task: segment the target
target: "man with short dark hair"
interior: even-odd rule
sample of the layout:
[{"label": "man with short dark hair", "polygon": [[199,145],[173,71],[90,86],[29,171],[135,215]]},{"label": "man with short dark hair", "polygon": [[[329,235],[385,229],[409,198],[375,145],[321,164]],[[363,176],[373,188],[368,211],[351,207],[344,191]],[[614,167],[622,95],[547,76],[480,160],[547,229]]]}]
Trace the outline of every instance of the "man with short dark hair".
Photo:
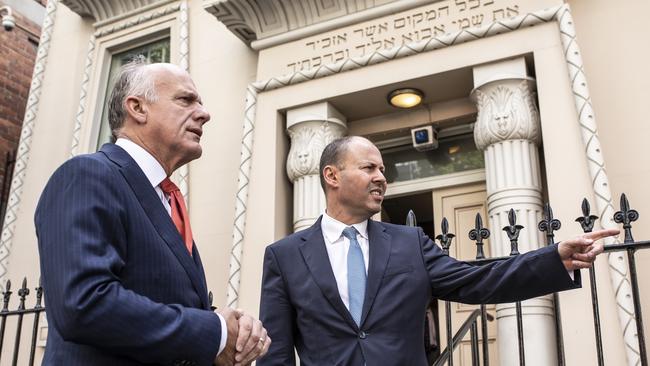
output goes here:
[{"label": "man with short dark hair", "polygon": [[134,62],[121,69],[109,101],[109,118],[114,143],[106,144],[97,153],[78,156],[64,163],[51,177],[40,198],[35,217],[49,329],[43,365],[87,366],[170,365],[247,365],[267,351],[271,341],[260,321],[239,311],[224,309],[217,313],[211,312],[202,263],[192,233],[183,197],[169,177],[177,168],[201,156],[202,127],[210,118],[188,73],[174,65]]},{"label": "man with short dark hair", "polygon": [[604,247],[594,241],[603,237],[617,234],[619,230],[601,230],[499,262],[477,267],[450,258],[419,229],[368,220],[371,216],[379,212],[387,186],[381,153],[369,140],[359,137],[344,137],[329,144],[322,153],[320,165],[321,179],[326,197],[326,211],[312,227],[293,234],[267,247],[264,262],[260,317],[274,341],[267,355],[258,361],[259,366],[295,365],[294,346],[304,366],[348,365],[421,366],[427,365],[424,347],[424,321],[426,307],[432,297],[464,303],[491,303],[512,302],[580,286],[580,272],[575,271],[573,281],[568,272],[589,267]]}]

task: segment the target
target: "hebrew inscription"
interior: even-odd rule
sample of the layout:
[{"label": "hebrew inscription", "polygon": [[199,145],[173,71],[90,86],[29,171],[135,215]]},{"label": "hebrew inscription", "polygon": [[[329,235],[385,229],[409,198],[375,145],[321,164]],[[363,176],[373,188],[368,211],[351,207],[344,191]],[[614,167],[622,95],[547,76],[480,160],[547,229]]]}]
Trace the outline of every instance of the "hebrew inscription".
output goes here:
[{"label": "hebrew inscription", "polygon": [[425,40],[471,27],[479,27],[506,18],[514,17],[520,14],[520,0],[511,1],[489,0],[447,0],[437,2],[409,12],[405,12],[347,28],[343,30],[326,33],[320,36],[310,37],[303,40],[298,53],[300,57],[293,59],[286,63],[286,73],[292,73],[302,70],[306,70],[352,57],[364,56],[380,49],[389,49],[404,44]]}]

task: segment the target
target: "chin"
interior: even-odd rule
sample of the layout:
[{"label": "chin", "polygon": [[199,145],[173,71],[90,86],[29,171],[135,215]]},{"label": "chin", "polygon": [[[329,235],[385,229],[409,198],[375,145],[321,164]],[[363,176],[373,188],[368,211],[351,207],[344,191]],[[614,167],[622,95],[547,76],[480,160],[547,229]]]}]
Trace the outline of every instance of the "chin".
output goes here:
[{"label": "chin", "polygon": [[190,162],[199,158],[202,154],[202,150],[199,145],[198,149],[194,146],[191,148],[186,147],[183,151],[183,152],[178,154],[182,163],[181,165],[184,165]]},{"label": "chin", "polygon": [[193,159],[199,158],[202,154],[202,148],[199,142],[194,142],[191,144],[186,149],[188,157],[189,156]]},{"label": "chin", "polygon": [[369,206],[367,213],[368,211],[368,216],[370,217],[380,212],[381,210],[381,205],[374,205],[370,207]]}]

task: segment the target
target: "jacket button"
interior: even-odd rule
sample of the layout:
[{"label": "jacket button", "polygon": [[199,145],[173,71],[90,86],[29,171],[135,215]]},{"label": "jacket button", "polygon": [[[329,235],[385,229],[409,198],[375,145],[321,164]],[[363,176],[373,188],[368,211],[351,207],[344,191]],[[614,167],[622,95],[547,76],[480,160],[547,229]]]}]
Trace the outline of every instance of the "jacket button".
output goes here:
[{"label": "jacket button", "polygon": [[367,335],[364,331],[360,331],[360,333],[358,335],[360,339],[364,339],[368,336]]}]

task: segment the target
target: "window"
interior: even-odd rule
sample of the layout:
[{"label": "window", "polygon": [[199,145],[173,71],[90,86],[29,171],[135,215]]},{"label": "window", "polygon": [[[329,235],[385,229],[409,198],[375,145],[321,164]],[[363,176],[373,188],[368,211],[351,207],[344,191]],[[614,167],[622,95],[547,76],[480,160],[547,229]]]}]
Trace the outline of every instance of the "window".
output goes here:
[{"label": "window", "polygon": [[408,145],[382,150],[383,159],[386,170],[385,175],[388,183],[410,180],[447,174],[464,171],[484,168],[483,152],[476,148],[472,134],[466,134],[447,138],[441,141],[437,149],[420,153]]},{"label": "window", "polygon": [[153,42],[130,49],[126,51],[114,54],[111,59],[108,80],[109,80],[106,91],[105,103],[102,109],[102,115],[100,128],[97,143],[97,149],[103,144],[110,141],[111,132],[108,120],[108,101],[113,84],[112,82],[114,77],[121,66],[127,63],[137,56],[144,56],[148,62],[153,63],[166,62],[170,62],[170,42],[169,38],[165,38]]}]

